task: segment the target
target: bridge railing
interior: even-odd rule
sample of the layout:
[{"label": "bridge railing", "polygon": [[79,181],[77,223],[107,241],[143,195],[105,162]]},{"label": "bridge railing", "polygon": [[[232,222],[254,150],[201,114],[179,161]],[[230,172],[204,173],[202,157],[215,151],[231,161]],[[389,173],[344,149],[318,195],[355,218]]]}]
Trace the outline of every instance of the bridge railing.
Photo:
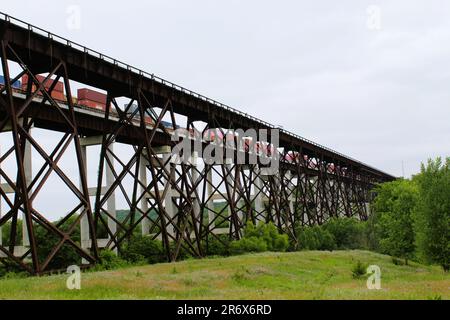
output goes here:
[{"label": "bridge railing", "polygon": [[14,24],[20,27],[27,29],[31,32],[36,33],[58,42],[105,61],[139,75],[158,82],[173,89],[192,96],[221,108],[225,109],[230,112],[234,113],[263,125],[271,129],[277,129],[286,134],[294,138],[335,154],[371,169],[380,172],[381,171],[362,162],[313,141],[291,132],[274,126],[266,121],[260,119],[251,115],[210,98],[157,76],[152,73],[147,72],[116,59],[92,49],[86,47],[70,40],[28,23],[22,20],[13,17],[0,11],[0,19]]}]

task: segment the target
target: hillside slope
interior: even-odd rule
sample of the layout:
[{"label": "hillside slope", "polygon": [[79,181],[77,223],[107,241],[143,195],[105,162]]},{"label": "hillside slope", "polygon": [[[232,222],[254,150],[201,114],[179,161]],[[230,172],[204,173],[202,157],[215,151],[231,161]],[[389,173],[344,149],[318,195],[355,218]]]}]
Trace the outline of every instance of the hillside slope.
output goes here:
[{"label": "hillside slope", "polygon": [[[48,276],[39,278],[9,279],[0,280],[0,299],[425,299],[450,299],[450,275],[443,272],[439,267],[422,265],[414,263],[408,266],[394,265],[390,257],[365,251],[345,251],[325,252],[312,251],[308,252],[251,254],[226,258],[215,258],[183,261],[178,263],[141,266],[103,272],[88,272],[82,274],[81,290],[71,291],[66,288],[67,275]],[[353,279],[351,270],[358,260],[366,264],[375,264],[381,267],[381,290],[367,290],[366,285],[366,278]]]}]

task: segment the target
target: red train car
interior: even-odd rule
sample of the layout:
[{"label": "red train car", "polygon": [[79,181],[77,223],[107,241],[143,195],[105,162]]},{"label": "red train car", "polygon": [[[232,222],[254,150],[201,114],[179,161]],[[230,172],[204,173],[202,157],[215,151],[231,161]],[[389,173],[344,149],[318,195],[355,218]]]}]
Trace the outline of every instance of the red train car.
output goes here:
[{"label": "red train car", "polygon": [[[59,81],[58,81],[55,86],[51,94],[51,97],[56,100],[63,101],[67,100],[64,94],[64,86],[63,82]],[[39,75],[35,75],[36,78],[39,82],[44,82],[44,89],[49,90],[52,85],[54,81],[54,79],[49,79],[45,81],[45,82],[44,81],[46,77]],[[23,75],[22,78],[22,90],[25,91],[27,90],[28,80],[28,75]],[[35,92],[37,89],[36,85],[33,82],[32,87],[32,92]],[[40,92],[39,90],[38,95],[42,96],[43,95],[41,91]]]},{"label": "red train car", "polygon": [[105,104],[102,104],[94,101],[83,99],[78,99],[78,105],[81,105],[90,108],[101,110],[105,111],[106,109],[106,108]]},{"label": "red train car", "polygon": [[91,101],[106,105],[107,95],[100,92],[93,90],[85,88],[82,89],[78,89],[78,99],[80,100]]},{"label": "red train car", "polygon": [[106,109],[106,102],[107,98],[106,94],[104,94],[100,92],[85,88],[81,88],[83,89],[78,89],[77,95],[78,97],[78,105],[81,105],[86,107],[105,111]]}]

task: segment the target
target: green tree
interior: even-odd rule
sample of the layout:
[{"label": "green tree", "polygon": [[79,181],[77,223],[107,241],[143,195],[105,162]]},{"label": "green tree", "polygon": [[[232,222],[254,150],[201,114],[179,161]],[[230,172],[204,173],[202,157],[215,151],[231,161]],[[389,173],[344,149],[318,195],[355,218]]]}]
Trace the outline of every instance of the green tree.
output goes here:
[{"label": "green tree", "polygon": [[441,265],[446,272],[450,267],[450,158],[447,158],[444,165],[440,157],[435,160],[429,160],[426,166],[422,164],[420,174],[414,177],[419,189],[420,198],[414,214],[416,236],[416,240],[418,255],[424,261],[430,263],[437,263]]},{"label": "green tree", "polygon": [[381,216],[375,210],[371,210],[371,214],[369,215],[368,219],[365,223],[364,234],[364,238],[366,242],[366,248],[371,251],[380,252],[380,235],[382,232],[379,221]]},{"label": "green tree", "polygon": [[416,184],[409,180],[398,180],[391,182],[382,184],[376,188],[377,196],[373,206],[376,214],[378,215],[378,221],[379,227],[377,228],[380,232],[379,236],[380,240],[379,242],[381,251],[393,256],[405,259],[405,263],[414,256],[415,248],[415,239],[412,215],[416,205],[418,196]]},{"label": "green tree", "polygon": [[328,250],[333,251],[336,247],[335,238],[329,231],[325,229],[323,225],[321,226],[301,227],[297,228],[299,247],[300,250]]},{"label": "green tree", "polygon": [[362,248],[365,246],[364,235],[364,224],[361,222],[356,220],[355,218],[342,217],[340,218],[333,218],[326,222],[323,226],[324,230],[330,233],[333,237],[336,244],[337,249],[353,249]]},{"label": "green tree", "polygon": [[[35,225],[34,231],[36,239],[38,258],[41,264],[45,261],[57,244],[61,241],[61,237],[58,236],[44,228],[42,225]],[[51,260],[48,266],[49,269],[64,269],[71,265],[78,265],[82,262],[79,254],[75,248],[66,241]],[[75,214],[69,218],[61,225],[59,227],[63,232],[67,232],[72,225],[77,220],[78,216]],[[78,224],[71,234],[70,238],[74,241],[78,243],[80,242],[80,228]],[[61,221],[59,220],[54,223],[57,224]]]}]

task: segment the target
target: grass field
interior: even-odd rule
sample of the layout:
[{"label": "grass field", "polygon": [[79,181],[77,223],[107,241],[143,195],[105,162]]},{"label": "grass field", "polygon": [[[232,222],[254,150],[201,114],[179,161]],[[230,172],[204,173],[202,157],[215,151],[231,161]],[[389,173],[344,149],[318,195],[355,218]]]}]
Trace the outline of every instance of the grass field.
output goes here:
[{"label": "grass field", "polygon": [[[414,263],[407,266],[393,264],[390,257],[365,251],[346,251],[324,252],[313,251],[308,252],[251,254],[226,258],[211,258],[200,260],[191,260],[170,264],[161,264],[133,267],[118,270],[101,272],[87,272],[82,274],[81,289],[72,291],[66,288],[67,275],[48,276],[39,278],[0,279],[0,299],[450,299],[450,275],[444,273],[438,266],[426,266]],[[354,279],[351,270],[358,260],[366,264],[375,264],[381,267],[381,290],[367,290],[366,285],[366,278]]]}]

